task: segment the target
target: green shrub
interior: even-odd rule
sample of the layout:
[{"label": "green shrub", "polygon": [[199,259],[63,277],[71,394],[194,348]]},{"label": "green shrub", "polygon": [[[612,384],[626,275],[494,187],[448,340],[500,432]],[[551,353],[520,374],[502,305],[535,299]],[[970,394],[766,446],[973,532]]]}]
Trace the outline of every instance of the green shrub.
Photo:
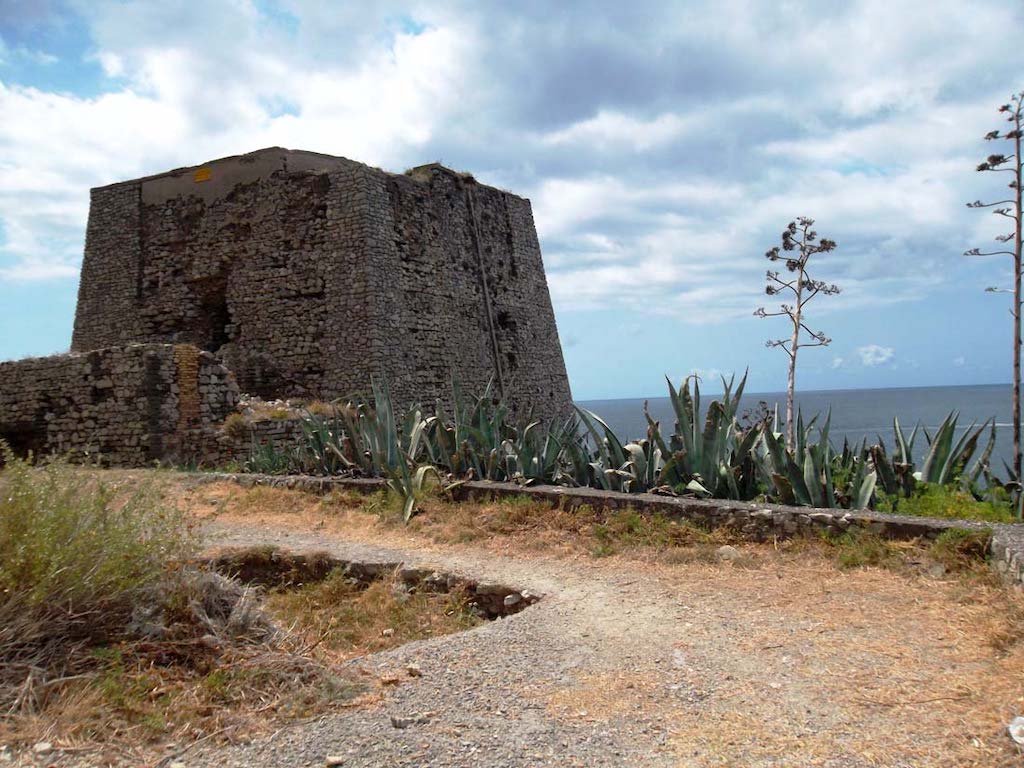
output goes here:
[{"label": "green shrub", "polygon": [[877,506],[879,511],[944,519],[971,519],[992,522],[1016,522],[1017,518],[1010,502],[990,501],[979,501],[970,494],[956,487],[918,483],[915,490],[911,496],[904,498],[896,494],[879,494]]},{"label": "green shrub", "polygon": [[0,666],[23,673],[26,664],[44,667],[64,657],[67,649],[79,644],[95,644],[122,633],[131,616],[134,602],[193,552],[193,538],[181,514],[161,501],[154,485],[143,485],[124,500],[115,500],[115,491],[84,473],[59,461],[35,468],[16,457],[0,442],[6,465],[0,474]]}]

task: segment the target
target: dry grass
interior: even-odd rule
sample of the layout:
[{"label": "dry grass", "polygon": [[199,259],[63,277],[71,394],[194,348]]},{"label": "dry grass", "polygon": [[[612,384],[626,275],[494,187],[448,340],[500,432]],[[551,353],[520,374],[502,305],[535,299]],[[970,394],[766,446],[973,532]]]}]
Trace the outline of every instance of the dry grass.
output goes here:
[{"label": "dry grass", "polygon": [[709,530],[688,522],[672,520],[660,514],[646,515],[633,509],[601,510],[585,505],[570,509],[555,507],[524,495],[485,501],[453,502],[438,494],[425,495],[417,505],[421,512],[405,525],[400,515],[401,499],[381,491],[366,497],[354,491],[337,491],[326,497],[271,487],[240,487],[229,482],[196,487],[179,496],[181,508],[197,517],[311,527],[329,533],[404,541],[425,539],[437,545],[465,544],[525,553],[546,553],[600,558],[622,556],[645,561],[679,565],[717,561],[716,552],[724,543],[742,547],[742,556],[733,566],[758,568],[785,554],[824,559],[841,568],[882,568],[910,576],[932,573],[937,565],[971,580],[991,581],[996,578],[985,562],[988,533],[950,530],[934,542],[887,540],[860,528],[839,536],[802,537],[759,544],[746,540],[734,530],[722,528]]},{"label": "dry grass", "polygon": [[[731,571],[727,588],[707,572],[707,588],[701,588],[701,571],[691,572],[686,580],[691,630],[678,644],[684,685],[697,691],[701,706],[671,712],[672,744],[692,766],[721,766],[726,754],[738,764],[753,764],[779,754],[800,754],[799,765],[841,765],[836,755],[856,756],[870,765],[973,766],[982,768],[1020,764],[1005,732],[1005,724],[1024,708],[1024,655],[1019,618],[1021,595],[1000,585],[969,579],[893,578],[891,571],[873,567],[839,570],[813,552],[792,552],[760,571]],[[743,615],[742,631],[727,634],[708,614]],[[716,655],[701,658],[699,648],[716,647]],[[1009,647],[999,647],[1008,635],[1015,638]]]},{"label": "dry grass", "polygon": [[[434,634],[462,629],[474,622],[455,596],[403,596],[388,582],[360,592],[334,579],[291,594],[274,594],[272,611],[266,612],[258,594],[234,581],[195,568],[187,560],[193,550],[189,520],[166,503],[175,489],[168,473],[97,473],[60,464],[36,469],[10,459],[1,474],[4,556],[0,562],[0,743],[17,748],[46,740],[101,760],[134,765],[148,763],[163,743],[186,745],[208,739],[233,741],[358,701],[363,685],[336,671],[338,659]],[[206,499],[215,513],[231,506],[239,515],[295,511],[296,495],[257,487],[241,497],[218,493]],[[290,632],[272,620],[277,613],[292,626]]]},{"label": "dry grass", "polygon": [[227,435],[238,440],[247,438],[250,434],[250,428],[248,420],[240,413],[231,413],[225,420],[222,426],[222,431]]},{"label": "dry grass", "polygon": [[325,580],[296,589],[275,591],[267,596],[266,605],[271,614],[305,641],[325,648],[338,658],[350,658],[384,650],[412,641],[466,630],[483,622],[468,609],[465,596],[460,593],[440,594],[408,591],[395,577],[376,581],[365,588],[347,579],[341,571],[336,571]]},{"label": "dry grass", "polygon": [[[948,535],[934,543],[885,541],[864,533],[830,539],[797,539],[756,544],[730,541],[744,553],[745,567],[714,561],[714,550],[729,537],[656,520],[649,525],[626,514],[554,510],[523,500],[462,504],[432,498],[408,527],[391,522],[388,499],[319,499],[294,492],[290,509],[268,515],[249,506],[246,489],[223,486],[219,513],[225,523],[320,531],[327,536],[446,551],[464,545],[512,556],[589,559],[587,578],[627,572],[641,594],[664,593],[682,612],[675,643],[684,662],[661,670],[662,682],[592,674],[567,686],[562,680],[539,683],[534,691],[552,717],[610,722],[656,707],[651,698],[670,682],[693,697],[684,705],[674,696],[661,715],[670,735],[669,745],[684,764],[696,766],[746,765],[793,754],[795,764],[833,766],[858,761],[867,765],[972,766],[978,768],[1019,765],[1020,757],[1006,737],[1005,724],[1024,709],[1024,593],[1002,583],[979,557],[983,542],[972,536]],[[216,504],[192,507],[206,515],[215,512]]]},{"label": "dry grass", "polygon": [[663,679],[644,673],[614,671],[600,674],[591,674],[575,679],[571,685],[562,687],[542,697],[548,715],[556,719],[606,723],[621,717],[629,717],[643,712],[649,705],[651,694],[664,685]]},{"label": "dry grass", "polygon": [[89,670],[51,690],[43,708],[29,714],[6,717],[0,724],[0,742],[27,746],[45,739],[63,747],[114,755],[134,755],[140,764],[163,743],[183,745],[210,737],[233,742],[296,718],[308,717],[351,703],[360,690],[358,685],[303,649],[288,645],[236,644],[212,648],[200,643],[189,646],[133,641],[92,649]]}]

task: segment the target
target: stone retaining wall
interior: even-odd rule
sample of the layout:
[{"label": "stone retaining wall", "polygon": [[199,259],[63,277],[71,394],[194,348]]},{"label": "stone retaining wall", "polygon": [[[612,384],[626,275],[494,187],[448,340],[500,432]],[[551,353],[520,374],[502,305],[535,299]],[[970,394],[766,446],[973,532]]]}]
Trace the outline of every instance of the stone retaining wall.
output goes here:
[{"label": "stone retaining wall", "polygon": [[18,454],[61,455],[73,460],[94,460],[106,466],[142,466],[158,461],[203,461],[214,455],[217,429],[237,403],[238,391],[232,375],[214,356],[188,345],[149,344],[107,348],[80,354],[70,354],[0,363],[0,435]]},{"label": "stone retaining wall", "polygon": [[[1016,583],[1024,583],[1024,524],[991,524],[978,521],[941,519],[895,515],[865,510],[822,509],[724,500],[710,500],[649,494],[630,494],[586,488],[569,488],[557,486],[522,486],[484,481],[471,481],[458,486],[452,491],[458,500],[475,500],[527,495],[567,509],[587,505],[597,508],[623,509],[629,507],[648,514],[661,513],[670,519],[690,521],[709,528],[728,526],[755,542],[827,531],[839,533],[855,528],[865,529],[886,538],[901,540],[920,538],[932,540],[949,529],[991,530],[990,556],[994,568]],[[383,479],[211,473],[197,476],[201,482],[230,481],[247,486],[266,485],[322,494],[343,488],[371,494],[385,487]]]},{"label": "stone retaining wall", "polygon": [[221,432],[216,439],[216,449],[208,452],[206,463],[212,466],[222,467],[229,464],[243,465],[250,456],[254,445],[265,445],[272,444],[279,450],[287,450],[303,441],[302,418],[264,418],[247,420],[243,428],[228,434]]}]

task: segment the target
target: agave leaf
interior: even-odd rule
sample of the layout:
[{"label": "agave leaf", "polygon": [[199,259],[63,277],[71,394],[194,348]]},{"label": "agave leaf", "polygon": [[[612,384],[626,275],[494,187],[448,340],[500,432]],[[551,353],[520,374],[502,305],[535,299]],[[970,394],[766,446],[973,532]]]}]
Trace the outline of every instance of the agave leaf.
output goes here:
[{"label": "agave leaf", "polygon": [[711,495],[710,491],[696,479],[691,479],[686,486],[686,490],[709,496]]},{"label": "agave leaf", "polygon": [[884,491],[889,494],[897,494],[900,490],[900,486],[893,468],[890,464],[885,454],[884,447],[880,445],[876,445],[870,449],[872,461],[877,475],[877,479],[881,479],[881,484]]},{"label": "agave leaf", "polygon": [[976,421],[972,423],[950,451],[942,468],[940,482],[947,483],[955,479],[956,474],[964,468],[969,461],[975,450],[981,433],[984,429],[984,424],[975,431]]},{"label": "agave leaf", "polygon": [[855,509],[868,509],[875,487],[877,478],[876,473],[873,471],[864,476],[855,492],[854,499]]},{"label": "agave leaf", "polygon": [[988,467],[995,444],[996,440],[996,426],[995,419],[993,416],[981,426],[983,431],[986,425],[990,425],[990,431],[988,440],[982,453],[966,476],[968,482],[972,484],[976,483],[984,468]]},{"label": "agave leaf", "polygon": [[899,422],[898,417],[894,417],[894,438],[896,446],[896,453],[895,458],[902,463],[909,463],[910,459],[910,453]]},{"label": "agave leaf", "polygon": [[693,427],[691,422],[692,404],[689,395],[689,379],[685,379],[678,392],[666,375],[670,398],[676,417],[676,433],[682,438],[684,450],[691,456],[693,452]]},{"label": "agave leaf", "polygon": [[808,493],[808,498],[811,506],[818,507],[823,507],[825,503],[822,491],[822,481],[811,450],[807,449],[803,465],[803,475],[804,483]]},{"label": "agave leaf", "polygon": [[776,473],[772,475],[772,480],[775,486],[780,499],[783,504],[793,504],[797,502],[791,485],[788,479],[780,474]]},{"label": "agave leaf", "polygon": [[825,507],[830,508],[837,508],[834,483],[831,467],[831,462],[827,457],[823,464],[823,472],[824,476],[823,483],[823,487],[825,498]]},{"label": "agave leaf", "polygon": [[659,447],[664,455],[669,455],[670,451],[663,438],[660,431],[660,424],[652,418],[649,412],[647,399],[645,399],[643,409],[645,417],[648,424],[648,434],[650,439],[654,440],[658,443]]},{"label": "agave leaf", "polygon": [[929,449],[921,470],[922,479],[926,482],[942,482],[942,472],[950,453],[957,420],[959,415],[957,411],[952,411],[944,418],[933,439],[925,430],[925,434],[929,439]]}]

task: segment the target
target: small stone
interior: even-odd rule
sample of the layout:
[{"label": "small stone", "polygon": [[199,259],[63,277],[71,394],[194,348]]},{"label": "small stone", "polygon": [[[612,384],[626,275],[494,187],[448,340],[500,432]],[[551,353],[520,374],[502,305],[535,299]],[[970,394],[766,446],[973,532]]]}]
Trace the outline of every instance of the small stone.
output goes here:
[{"label": "small stone", "polygon": [[719,561],[724,561],[733,562],[740,559],[742,556],[742,552],[736,548],[730,545],[723,545],[717,549],[715,553],[716,557]]},{"label": "small stone", "polygon": [[325,765],[328,768],[335,768],[339,766],[343,766],[345,762],[345,758],[340,755],[328,755],[325,759]]},{"label": "small stone", "polygon": [[1008,725],[1009,736],[1017,743],[1024,746],[1024,717],[1018,716],[1013,719]]},{"label": "small stone", "polygon": [[381,631],[381,637],[390,637],[394,636],[394,628],[386,628]]},{"label": "small stone", "polygon": [[390,718],[392,725],[397,729],[404,729],[414,725],[423,725],[429,723],[436,713],[434,712],[425,712],[401,717],[392,715]]},{"label": "small stone", "polygon": [[33,752],[37,755],[47,755],[53,752],[53,745],[49,742],[37,742],[33,747]]},{"label": "small stone", "polygon": [[421,677],[423,673],[421,669],[418,665],[414,664],[409,664],[406,669],[407,673],[410,677]]},{"label": "small stone", "polygon": [[186,768],[186,764],[182,761],[174,761],[169,764],[168,768]]},{"label": "small stone", "polygon": [[941,563],[934,563],[928,567],[927,574],[931,577],[936,578],[940,578],[946,575],[947,569],[945,565]]},{"label": "small stone", "polygon": [[510,608],[515,606],[519,604],[523,599],[520,593],[512,593],[505,596],[503,600],[503,604],[505,608]]}]

